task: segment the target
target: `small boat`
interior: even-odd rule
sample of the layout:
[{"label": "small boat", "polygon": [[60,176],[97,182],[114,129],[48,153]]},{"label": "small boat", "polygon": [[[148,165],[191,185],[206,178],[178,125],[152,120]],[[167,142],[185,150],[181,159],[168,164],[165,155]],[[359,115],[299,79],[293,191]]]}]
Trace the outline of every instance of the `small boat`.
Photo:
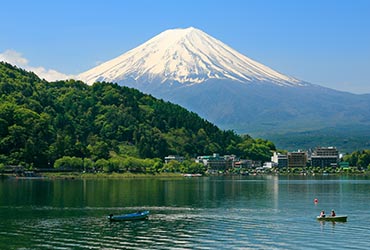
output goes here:
[{"label": "small boat", "polygon": [[203,175],[201,174],[183,174],[184,177],[200,177]]},{"label": "small boat", "polygon": [[118,215],[114,215],[112,214],[107,217],[110,221],[126,221],[139,220],[143,220],[148,219],[149,213],[151,212],[147,211],[139,211],[139,212],[127,214]]},{"label": "small boat", "polygon": [[347,215],[340,215],[338,216],[324,216],[326,217],[317,216],[317,220],[322,221],[327,221],[342,222],[346,222],[347,220]]}]

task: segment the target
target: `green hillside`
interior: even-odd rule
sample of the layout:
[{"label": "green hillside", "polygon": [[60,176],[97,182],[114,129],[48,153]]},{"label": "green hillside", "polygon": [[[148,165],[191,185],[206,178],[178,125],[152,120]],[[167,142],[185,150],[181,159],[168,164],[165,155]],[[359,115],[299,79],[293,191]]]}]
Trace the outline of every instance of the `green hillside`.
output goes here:
[{"label": "green hillside", "polygon": [[309,130],[302,132],[293,132],[282,134],[274,133],[276,134],[272,134],[259,135],[262,137],[274,141],[277,147],[292,151],[299,149],[312,149],[318,146],[334,146],[342,153],[350,153],[358,150],[369,149],[370,147],[370,129],[366,126],[354,125],[352,126],[344,126],[332,127],[319,130]]},{"label": "green hillside", "polygon": [[73,80],[53,82],[48,82],[39,78],[34,74],[5,63],[0,63],[0,165],[22,165],[28,167],[46,168],[52,167],[57,160],[67,156],[82,159],[89,159],[94,162],[115,157],[122,159],[129,157],[143,159],[148,158],[152,159],[157,158],[161,159],[170,154],[182,155],[189,158],[199,155],[208,155],[216,152],[222,154],[235,154],[245,158],[260,160],[269,160],[270,150],[276,148],[271,142],[259,139],[255,140],[248,136],[241,137],[232,131],[222,131],[216,126],[179,106],[160,100],[131,88],[121,87],[115,84],[102,82],[89,86],[82,82]]}]

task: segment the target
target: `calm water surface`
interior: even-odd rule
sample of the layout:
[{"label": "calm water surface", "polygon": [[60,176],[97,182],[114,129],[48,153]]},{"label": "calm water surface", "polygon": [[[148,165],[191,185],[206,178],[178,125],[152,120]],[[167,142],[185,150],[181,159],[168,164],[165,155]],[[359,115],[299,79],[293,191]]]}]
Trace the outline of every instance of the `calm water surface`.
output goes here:
[{"label": "calm water surface", "polygon": [[[152,179],[148,178],[115,180],[111,179],[87,180],[12,179],[0,180],[0,249],[347,249],[370,249],[370,180],[362,177],[303,177],[250,176],[246,177],[212,177],[173,179]],[[110,223],[105,215],[131,212],[148,208],[152,212],[148,221]],[[315,218],[323,208],[328,213],[333,207],[338,214],[349,214],[347,223],[319,223]],[[319,204],[314,204],[315,197],[319,200]]]}]

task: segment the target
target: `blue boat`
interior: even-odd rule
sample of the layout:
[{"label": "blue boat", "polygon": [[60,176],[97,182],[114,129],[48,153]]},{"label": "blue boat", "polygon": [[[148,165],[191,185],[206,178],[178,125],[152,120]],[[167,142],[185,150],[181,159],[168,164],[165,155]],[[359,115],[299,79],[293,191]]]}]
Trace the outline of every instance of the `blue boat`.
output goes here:
[{"label": "blue boat", "polygon": [[149,213],[151,212],[147,211],[139,211],[139,212],[127,214],[117,215],[110,214],[108,217],[109,220],[112,221],[128,221],[139,220],[143,220],[148,219]]}]

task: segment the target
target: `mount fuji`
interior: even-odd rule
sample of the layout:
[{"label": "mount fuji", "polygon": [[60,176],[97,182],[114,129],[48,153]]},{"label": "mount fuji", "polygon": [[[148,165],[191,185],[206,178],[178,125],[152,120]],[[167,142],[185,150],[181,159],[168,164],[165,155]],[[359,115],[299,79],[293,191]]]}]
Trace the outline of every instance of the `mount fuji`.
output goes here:
[{"label": "mount fuji", "polygon": [[80,74],[78,78],[90,84],[99,81],[114,82],[124,86],[133,87],[159,98],[178,104],[196,113],[224,129],[232,129],[240,133],[249,133],[253,135],[262,135],[268,133],[283,133],[293,131],[297,132],[331,127],[350,126],[370,126],[370,95],[359,95],[338,91],[312,84],[278,72],[245,56],[218,40],[198,29],[191,28],[166,30],[139,46],[115,58],[85,72]]},{"label": "mount fuji", "polygon": [[136,48],[116,58],[83,73],[79,77],[90,84],[102,80],[107,81],[139,83],[140,84],[167,83],[172,84],[176,82],[186,86],[202,83],[211,79],[224,80],[231,80],[243,83],[248,83],[253,81],[266,82],[271,82],[280,86],[300,86],[303,84],[298,80],[281,74],[243,55],[216,39],[197,29],[191,27],[186,29],[177,29],[165,31]]}]

